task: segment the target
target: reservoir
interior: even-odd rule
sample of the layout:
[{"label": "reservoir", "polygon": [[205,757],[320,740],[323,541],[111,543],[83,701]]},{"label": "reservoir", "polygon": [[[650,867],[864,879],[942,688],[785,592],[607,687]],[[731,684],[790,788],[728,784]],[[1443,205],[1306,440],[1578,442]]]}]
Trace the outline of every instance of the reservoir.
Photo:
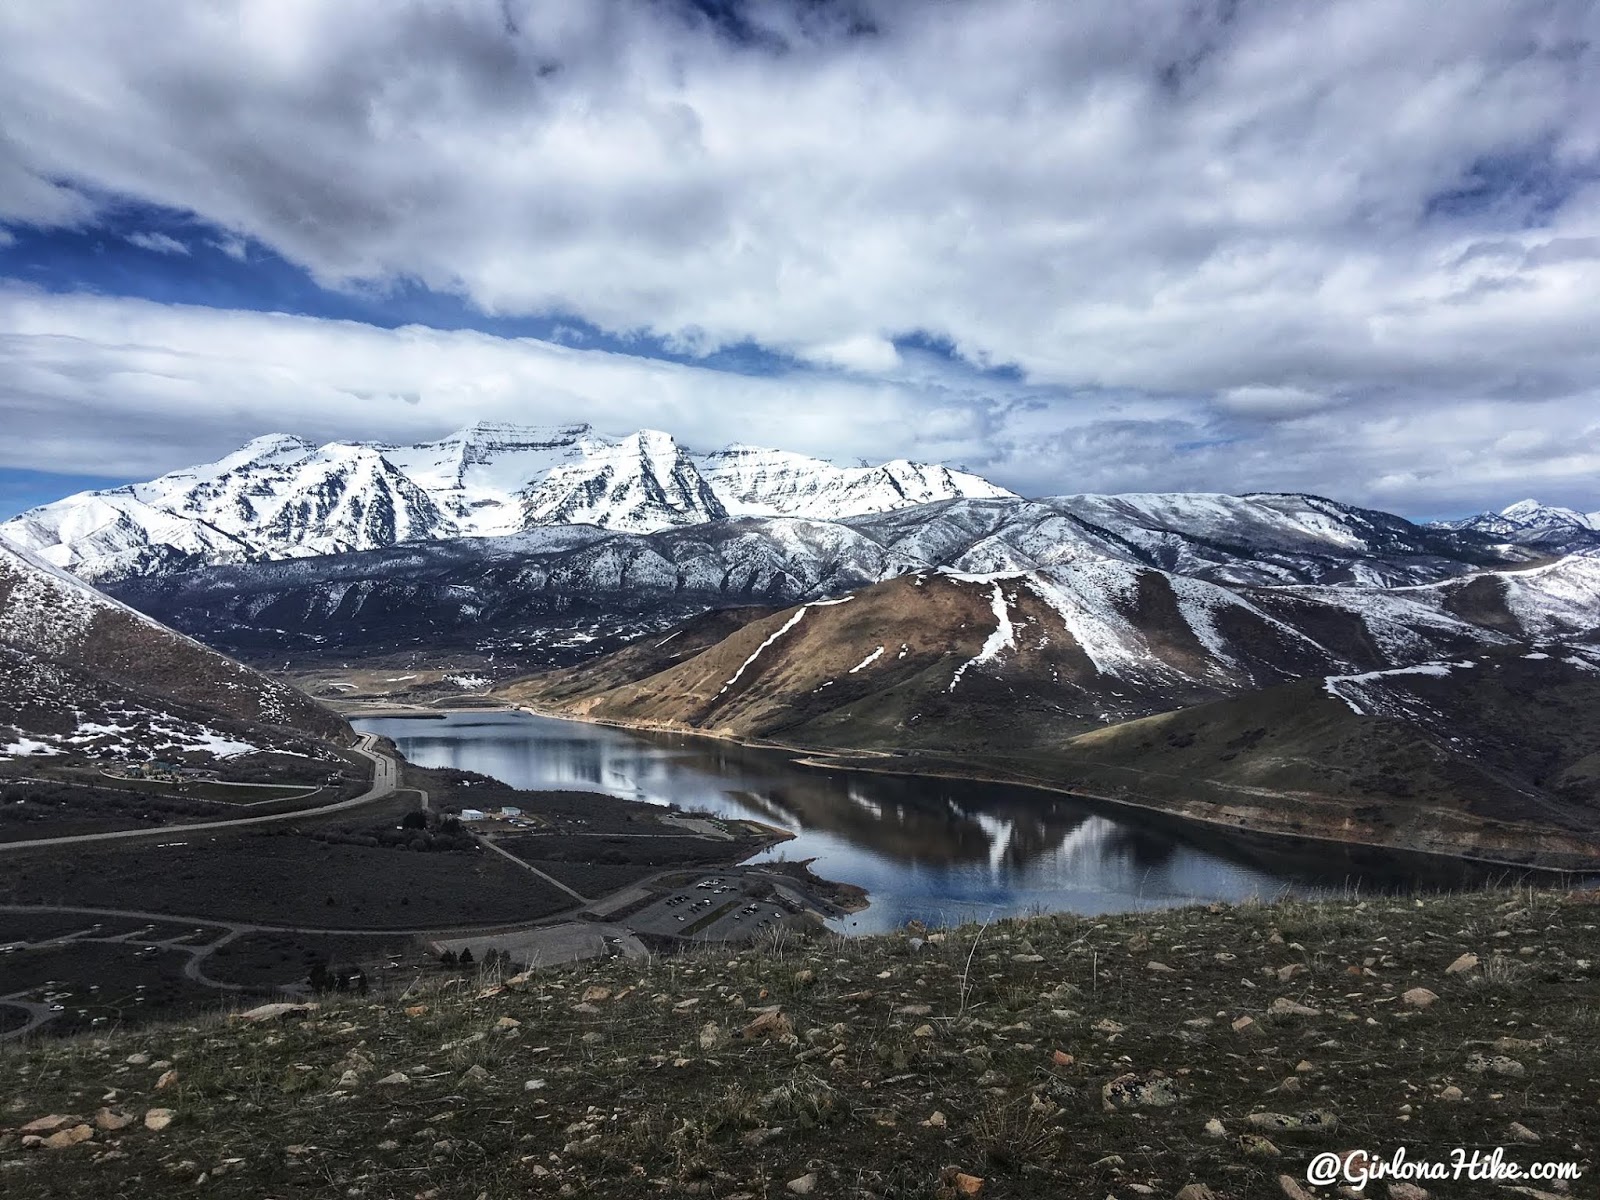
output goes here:
[{"label": "reservoir", "polygon": [[762,821],[795,835],[756,859],[813,860],[814,874],[867,889],[871,907],[836,923],[842,933],[881,932],[916,918],[932,925],[1059,911],[1094,914],[1198,903],[1363,890],[1456,888],[1496,877],[1465,863],[1332,845],[1259,838],[1022,786],[870,773],[799,765],[791,753],[695,736],[639,732],[512,711],[448,713],[443,719],[354,718],[355,728],[393,739],[407,759],[421,766],[457,768],[492,776],[518,789],[596,791],[656,804]]}]

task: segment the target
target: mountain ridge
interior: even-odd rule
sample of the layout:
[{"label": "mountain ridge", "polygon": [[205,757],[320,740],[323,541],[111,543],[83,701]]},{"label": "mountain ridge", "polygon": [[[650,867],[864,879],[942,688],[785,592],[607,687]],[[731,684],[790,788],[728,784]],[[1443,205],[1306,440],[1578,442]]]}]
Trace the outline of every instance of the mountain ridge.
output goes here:
[{"label": "mountain ridge", "polygon": [[621,532],[643,533],[749,515],[796,515],[834,519],[959,496],[1008,497],[1012,494],[970,473],[898,460],[876,467],[844,467],[796,453],[741,447],[696,456],[667,433],[645,429],[621,438],[599,435],[587,424],[541,427],[479,422],[438,440],[407,445],[382,442],[331,442],[320,446],[293,434],[266,434],[212,463],[172,471],[151,481],[80,493],[29,510],[1,524],[0,533],[47,560],[97,582],[211,565],[363,551],[412,542],[468,536],[500,536],[558,524],[588,524]]}]

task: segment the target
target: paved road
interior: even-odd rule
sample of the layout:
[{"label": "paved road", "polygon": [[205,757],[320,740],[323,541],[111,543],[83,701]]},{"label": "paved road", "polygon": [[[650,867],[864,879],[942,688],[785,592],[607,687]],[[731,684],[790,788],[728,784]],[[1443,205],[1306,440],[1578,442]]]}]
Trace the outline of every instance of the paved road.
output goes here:
[{"label": "paved road", "polygon": [[388,797],[396,791],[399,772],[395,759],[372,749],[376,742],[375,734],[362,734],[351,749],[373,763],[374,771],[372,786],[361,795],[319,807],[283,813],[210,822],[163,825],[142,829],[37,839],[0,844],[0,855],[32,848],[170,837],[204,830],[219,829],[229,830],[268,823],[300,820],[353,809]]}]

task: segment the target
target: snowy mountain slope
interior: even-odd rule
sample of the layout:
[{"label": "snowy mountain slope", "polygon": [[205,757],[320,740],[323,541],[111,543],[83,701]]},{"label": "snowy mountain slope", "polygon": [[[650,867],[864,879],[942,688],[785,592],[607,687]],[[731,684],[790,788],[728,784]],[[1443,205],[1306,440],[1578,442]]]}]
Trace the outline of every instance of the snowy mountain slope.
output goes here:
[{"label": "snowy mountain slope", "polygon": [[963,495],[1010,496],[973,475],[899,460],[880,467],[843,468],[799,455],[737,449],[696,459],[665,433],[645,430],[619,439],[595,434],[586,424],[544,429],[481,422],[437,441],[407,446],[376,443],[332,443],[319,447],[299,437],[277,434],[258,438],[214,463],[177,471],[148,482],[76,495],[29,511],[0,526],[9,539],[90,580],[111,580],[221,563],[261,561],[362,551],[416,541],[505,535],[540,526],[582,523],[635,534],[720,520],[732,514],[781,514],[830,519]]},{"label": "snowy mountain slope", "polygon": [[790,452],[736,444],[724,450],[695,457],[695,463],[730,514],[740,516],[769,516],[784,515],[826,519],[872,514],[954,498],[1014,498],[1014,494],[971,473],[899,459],[877,466],[840,467],[823,460]]},{"label": "snowy mountain slope", "polygon": [[[817,598],[755,623],[760,639],[742,633],[709,659],[708,673],[675,667],[667,679],[624,681],[628,690],[597,700],[580,686],[591,667],[578,665],[565,678],[580,685],[563,698],[594,698],[593,713],[763,736],[844,705],[854,723],[873,705],[937,709],[1028,697],[1063,720],[1091,727],[1310,677],[1350,676],[1507,647],[1522,637],[1600,634],[1600,563],[1582,561],[1511,575],[1519,621],[1515,635],[1495,624],[1479,625],[1449,610],[1447,584],[1388,590],[1369,587],[1231,587],[1111,558],[1085,558],[1038,567],[983,573],[922,570],[844,594],[848,608]],[[1586,606],[1591,619],[1587,631],[1563,622]],[[617,676],[603,660],[592,669],[613,690]],[[735,660],[737,667],[711,689],[711,677]],[[768,680],[766,663],[788,663]],[[909,715],[896,736],[914,734]]]},{"label": "snowy mountain slope", "polygon": [[0,540],[0,754],[57,753],[88,747],[197,749],[221,753],[305,743],[306,738],[341,740],[349,733],[343,721],[297,691],[230,660],[90,587],[74,576]]},{"label": "snowy mountain slope", "polygon": [[1485,512],[1465,519],[1436,523],[1434,528],[1478,533],[1507,542],[1553,553],[1563,553],[1586,548],[1600,548],[1600,512],[1585,513],[1566,507],[1545,505],[1533,499],[1524,499],[1496,512]]}]

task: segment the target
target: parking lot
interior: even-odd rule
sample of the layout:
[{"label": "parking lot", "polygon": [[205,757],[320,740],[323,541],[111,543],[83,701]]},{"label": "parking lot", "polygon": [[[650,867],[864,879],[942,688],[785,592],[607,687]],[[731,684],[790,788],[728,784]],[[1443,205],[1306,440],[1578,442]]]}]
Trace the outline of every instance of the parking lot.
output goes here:
[{"label": "parking lot", "polygon": [[709,941],[735,941],[748,939],[774,927],[790,913],[782,905],[755,898],[747,892],[739,874],[709,874],[692,883],[671,891],[628,918],[628,924],[639,932]]}]

